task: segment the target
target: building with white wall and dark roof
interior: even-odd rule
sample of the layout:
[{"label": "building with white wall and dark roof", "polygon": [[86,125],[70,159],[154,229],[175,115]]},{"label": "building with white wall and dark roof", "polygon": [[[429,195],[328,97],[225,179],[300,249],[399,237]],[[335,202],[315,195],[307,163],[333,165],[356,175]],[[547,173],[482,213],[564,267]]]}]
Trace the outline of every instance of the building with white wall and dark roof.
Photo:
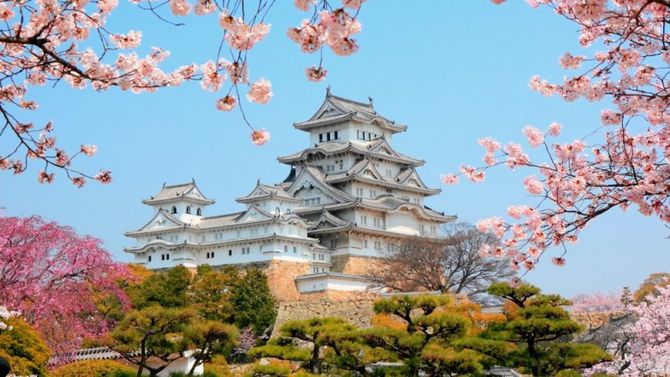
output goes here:
[{"label": "building with white wall and dark roof", "polygon": [[206,208],[215,202],[205,196],[195,181],[174,185],[164,185],[157,194],[141,202],[153,208],[153,218],[140,228],[125,234],[136,242],[124,251],[134,254],[134,262],[151,269],[162,269],[180,265],[193,268],[201,264],[216,266],[232,265],[263,267],[268,275],[270,286],[279,300],[295,300],[306,294],[333,291],[364,291],[367,286],[365,276],[371,273],[375,264],[383,258],[387,250],[413,237],[441,238],[442,225],[456,218],[424,206],[424,199],[441,191],[425,186],[416,169],[425,162],[397,152],[391,146],[392,137],[408,128],[377,114],[372,103],[363,103],[336,96],[327,91],[325,99],[314,115],[306,121],[293,124],[296,129],[309,133],[311,146],[296,153],[277,158],[279,162],[290,166],[290,172],[284,181],[275,185],[264,184],[259,181],[249,194],[235,200],[246,208],[239,212],[220,215],[209,215]]}]

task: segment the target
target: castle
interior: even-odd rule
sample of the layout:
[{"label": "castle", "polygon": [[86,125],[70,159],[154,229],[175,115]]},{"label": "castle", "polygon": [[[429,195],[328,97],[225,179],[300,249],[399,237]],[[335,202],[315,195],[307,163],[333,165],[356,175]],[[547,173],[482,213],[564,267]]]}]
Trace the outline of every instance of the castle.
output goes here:
[{"label": "castle", "polygon": [[206,215],[206,209],[215,202],[206,197],[194,181],[176,185],[164,185],[157,194],[141,202],[153,208],[153,218],[142,227],[125,234],[135,240],[135,245],[123,250],[134,255],[134,262],[150,269],[161,269],[179,265],[194,267],[201,264],[217,265],[260,266],[268,273],[270,287],[280,301],[289,301],[316,294],[365,291],[368,287],[366,276],[387,251],[413,237],[442,238],[441,225],[456,218],[424,206],[424,199],[441,191],[425,185],[415,170],[425,162],[402,154],[392,149],[391,142],[394,135],[405,131],[407,127],[378,114],[372,102],[364,103],[336,96],[327,89],[325,100],[313,116],[305,122],[293,123],[296,129],[309,133],[310,147],[296,153],[277,158],[279,162],[290,166],[290,172],[283,182],[273,185],[257,183],[250,193],[235,200],[246,207],[240,212],[210,216]]}]

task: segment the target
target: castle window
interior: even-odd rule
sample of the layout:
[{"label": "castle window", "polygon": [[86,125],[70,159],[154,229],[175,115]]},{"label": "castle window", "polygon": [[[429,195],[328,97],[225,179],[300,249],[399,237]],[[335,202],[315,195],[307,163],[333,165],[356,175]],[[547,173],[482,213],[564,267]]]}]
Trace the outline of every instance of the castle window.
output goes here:
[{"label": "castle window", "polygon": [[148,256],[148,262],[151,262],[152,261],[152,257],[150,256]]},{"label": "castle window", "polygon": [[357,130],[357,139],[361,139],[360,132],[360,130]]},{"label": "castle window", "polygon": [[297,253],[297,248],[295,245],[293,248],[293,253]]},{"label": "castle window", "polygon": [[173,214],[177,214],[177,210],[176,206],[173,206],[171,212]]},{"label": "castle window", "polygon": [[368,140],[369,140],[373,139],[371,137],[371,133],[368,133]]},{"label": "castle window", "polygon": [[319,134],[319,142],[323,142],[323,134]]},{"label": "castle window", "polygon": [[165,260],[165,254],[161,254],[161,260]]},{"label": "castle window", "polygon": [[338,131],[334,131],[334,138],[335,140],[339,139],[339,136]]},{"label": "castle window", "polygon": [[196,213],[196,215],[201,216],[202,214],[201,208],[197,208]]},{"label": "castle window", "polygon": [[170,259],[170,255],[168,254],[166,254],[166,260],[169,260]]},{"label": "castle window", "polygon": [[365,140],[366,138],[366,133],[364,130],[362,133],[362,140]]},{"label": "castle window", "polygon": [[232,256],[232,250],[228,250],[228,255],[231,256]]},{"label": "castle window", "polygon": [[188,206],[186,208],[186,214],[191,214],[191,208],[192,207]]},{"label": "castle window", "polygon": [[331,239],[330,241],[331,245],[331,249],[335,249],[337,245],[337,240],[335,239]]},{"label": "castle window", "polygon": [[343,160],[340,160],[339,163],[339,169],[341,170],[345,169],[344,168]]},{"label": "castle window", "polygon": [[331,133],[329,132],[325,135],[327,135],[327,141],[330,141],[331,139]]},{"label": "castle window", "polygon": [[288,251],[288,246],[286,245],[284,245],[284,252],[287,253]]}]

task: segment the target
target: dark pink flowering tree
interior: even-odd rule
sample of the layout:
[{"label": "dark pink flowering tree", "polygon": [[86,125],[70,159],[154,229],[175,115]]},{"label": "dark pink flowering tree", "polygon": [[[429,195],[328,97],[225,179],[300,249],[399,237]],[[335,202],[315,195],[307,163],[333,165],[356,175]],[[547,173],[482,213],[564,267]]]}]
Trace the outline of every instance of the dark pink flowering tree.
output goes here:
[{"label": "dark pink flowering tree", "polygon": [[460,174],[475,182],[483,182],[486,169],[502,165],[514,170],[525,168],[532,172],[523,181],[526,191],[537,198],[536,203],[510,206],[507,211],[511,222],[496,216],[477,223],[480,230],[494,233],[503,240],[499,246],[487,246],[481,249],[482,254],[510,257],[514,268],[531,269],[550,246],[558,246],[562,252],[551,260],[559,266],[565,263],[566,244],[577,242],[580,234],[589,223],[603,214],[616,208],[626,209],[632,206],[644,215],[657,217],[661,222],[670,222],[670,166],[670,126],[668,75],[670,71],[670,41],[666,34],[666,26],[670,20],[670,0],[528,0],[531,7],[545,6],[578,25],[580,31],[579,42],[585,47],[594,45],[602,49],[591,56],[583,56],[566,53],[560,60],[561,67],[579,71],[561,83],[550,83],[535,75],[530,81],[530,88],[546,96],[559,96],[568,101],[584,98],[590,101],[609,100],[614,107],[602,109],[601,123],[584,132],[588,136],[568,143],[552,142],[552,138],[559,135],[562,126],[553,122],[545,131],[529,126],[523,129],[529,147],[544,150],[547,157],[542,161],[532,160],[520,143],[503,144],[489,137],[478,141],[485,148],[484,165],[479,168],[463,165],[459,174],[443,175],[444,184],[456,183]]},{"label": "dark pink flowering tree", "polygon": [[24,319],[36,327],[55,353],[72,350],[86,337],[97,337],[106,332],[112,324],[109,319],[102,316],[98,306],[101,298],[112,298],[124,305],[128,305],[128,301],[118,282],[130,276],[125,265],[112,261],[109,253],[101,247],[99,240],[88,236],[80,237],[70,228],[35,217],[26,218],[0,217],[0,306],[10,311],[18,311]]},{"label": "dark pink flowering tree", "polygon": [[[42,183],[53,182],[55,171],[62,169],[75,186],[82,187],[90,178],[106,184],[111,181],[111,172],[104,170],[93,176],[73,168],[72,160],[79,155],[93,156],[97,148],[93,145],[84,145],[74,153],[59,148],[53,135],[53,123],[38,125],[17,116],[24,110],[34,110],[39,106],[30,96],[29,89],[34,86],[51,85],[63,81],[75,89],[91,88],[98,91],[115,87],[136,93],[153,92],[162,87],[178,86],[189,80],[199,80],[203,90],[220,93],[212,105],[222,111],[229,111],[237,107],[251,130],[252,142],[260,146],[269,140],[270,132],[252,127],[242,109],[242,93],[246,90],[246,100],[263,105],[272,97],[271,82],[262,78],[252,80],[247,68],[249,51],[271,31],[267,18],[275,0],[167,0],[155,2],[148,0],[130,0],[139,7],[155,14],[158,20],[176,24],[171,19],[193,13],[199,16],[217,16],[221,30],[218,54],[206,63],[185,65],[171,72],[163,71],[158,65],[170,56],[167,50],[157,47],[144,57],[133,51],[141,44],[142,32],[137,30],[110,30],[105,23],[118,5],[118,0],[13,0],[0,3],[0,142],[0,169],[19,174],[26,170],[29,162],[42,164],[37,179]],[[358,46],[352,36],[361,30],[356,16],[364,0],[342,0],[338,2],[327,0],[295,0],[295,7],[308,13],[305,22],[288,31],[288,36],[298,44],[303,52],[319,54],[318,64],[305,70],[310,81],[321,81],[327,73],[322,64],[324,48],[328,48],[338,55],[345,56],[356,52]]]}]

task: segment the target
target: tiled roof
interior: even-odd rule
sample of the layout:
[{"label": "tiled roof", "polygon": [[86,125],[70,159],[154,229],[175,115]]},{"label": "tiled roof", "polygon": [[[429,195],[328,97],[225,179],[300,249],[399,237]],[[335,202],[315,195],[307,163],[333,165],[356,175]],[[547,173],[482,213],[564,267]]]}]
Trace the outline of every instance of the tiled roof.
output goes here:
[{"label": "tiled roof", "polygon": [[[328,91],[325,99],[318,111],[308,121],[294,123],[294,127],[298,129],[304,130],[328,124],[332,124],[344,122],[350,119],[369,124],[375,123],[380,127],[395,133],[405,131],[407,126],[398,124],[378,114],[371,103],[364,103],[333,95]],[[325,110],[332,109],[329,111]]]},{"label": "tiled roof", "polygon": [[[164,185],[158,193],[148,199],[143,201],[144,204],[148,204],[164,202],[183,199],[183,198],[187,198],[207,204],[211,204],[215,202],[203,196],[194,181],[191,182],[172,185]],[[193,192],[201,193],[199,194],[190,194]]]},{"label": "tiled roof", "polygon": [[[424,165],[425,161],[413,158],[393,150],[385,139],[380,138],[370,144],[355,142],[337,142],[333,141],[318,144],[315,146],[289,155],[277,157],[277,160],[283,163],[289,163],[299,161],[307,160],[310,156],[318,153],[322,153],[328,156],[333,154],[350,152],[356,154],[368,156],[378,159],[386,160],[414,166],[419,166]],[[382,146],[390,150],[391,154],[381,152]]]}]

